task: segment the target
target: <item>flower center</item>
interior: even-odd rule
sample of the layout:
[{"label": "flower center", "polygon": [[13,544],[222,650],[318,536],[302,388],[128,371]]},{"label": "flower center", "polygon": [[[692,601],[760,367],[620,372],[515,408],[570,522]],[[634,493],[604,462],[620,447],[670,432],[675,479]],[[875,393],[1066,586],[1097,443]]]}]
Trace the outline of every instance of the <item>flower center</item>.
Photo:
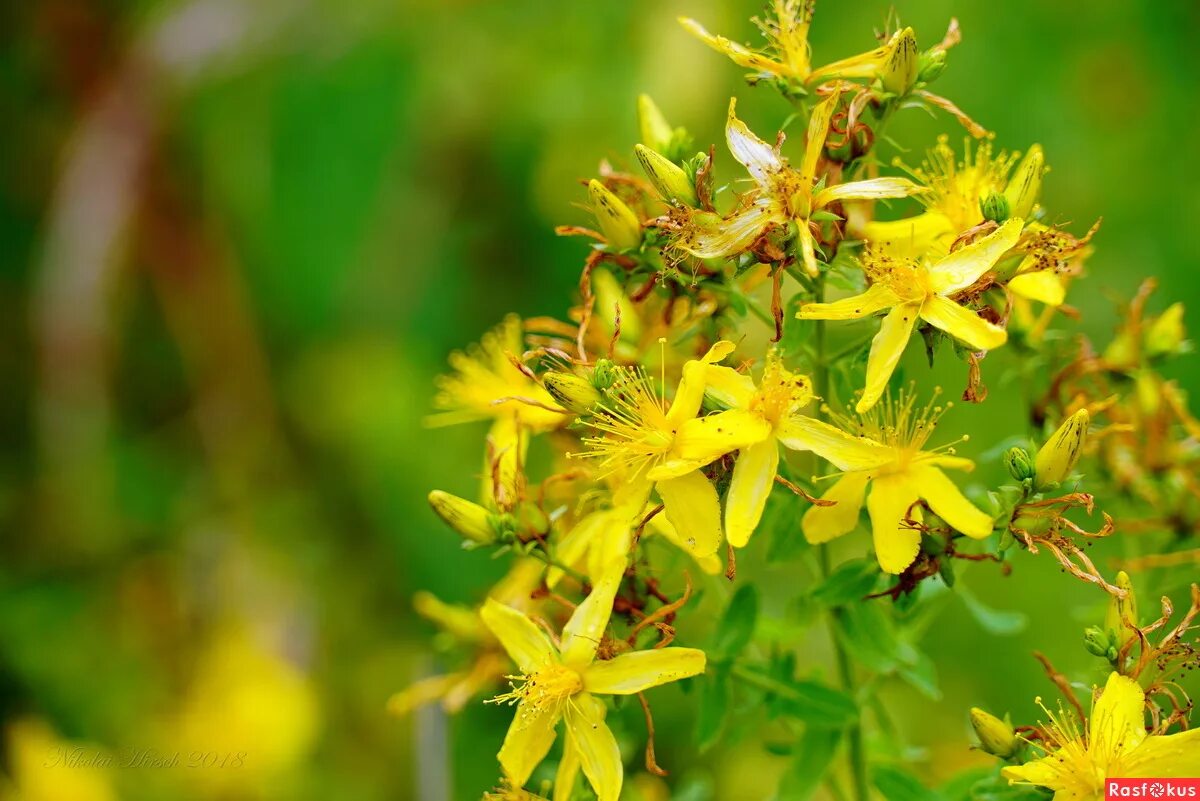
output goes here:
[{"label": "flower center", "polygon": [[793,373],[783,367],[778,353],[773,350],[768,354],[766,364],[759,388],[752,402],[752,409],[761,415],[775,428],[810,402],[812,398],[811,383],[807,376]]},{"label": "flower center", "polygon": [[529,715],[540,715],[545,712],[559,710],[565,701],[583,689],[582,678],[578,672],[562,664],[549,664],[530,674],[509,675],[510,691],[490,699],[489,703],[523,704],[525,713]]},{"label": "flower center", "polygon": [[884,248],[872,246],[865,249],[861,257],[862,267],[872,284],[883,284],[905,302],[919,302],[933,294],[928,271],[923,263],[911,258],[894,255]]}]

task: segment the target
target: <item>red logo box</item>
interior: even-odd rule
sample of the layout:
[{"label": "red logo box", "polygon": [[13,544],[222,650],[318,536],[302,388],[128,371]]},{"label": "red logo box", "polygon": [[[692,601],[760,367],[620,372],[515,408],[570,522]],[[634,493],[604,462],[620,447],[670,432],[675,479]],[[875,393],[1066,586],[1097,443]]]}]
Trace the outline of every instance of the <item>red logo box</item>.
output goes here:
[{"label": "red logo box", "polygon": [[1200,801],[1200,778],[1113,778],[1105,780],[1105,801],[1122,801],[1128,799],[1139,799],[1143,801],[1166,801],[1170,799],[1194,799]]}]

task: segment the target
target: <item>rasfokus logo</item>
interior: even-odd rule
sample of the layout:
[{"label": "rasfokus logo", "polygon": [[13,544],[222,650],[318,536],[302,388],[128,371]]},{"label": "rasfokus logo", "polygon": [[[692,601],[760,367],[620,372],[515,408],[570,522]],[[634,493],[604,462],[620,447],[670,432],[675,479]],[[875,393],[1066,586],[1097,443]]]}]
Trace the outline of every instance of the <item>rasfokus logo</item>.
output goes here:
[{"label": "rasfokus logo", "polygon": [[1200,778],[1115,778],[1105,780],[1105,801],[1117,799],[1148,799],[1152,801],[1159,799],[1200,799]]}]

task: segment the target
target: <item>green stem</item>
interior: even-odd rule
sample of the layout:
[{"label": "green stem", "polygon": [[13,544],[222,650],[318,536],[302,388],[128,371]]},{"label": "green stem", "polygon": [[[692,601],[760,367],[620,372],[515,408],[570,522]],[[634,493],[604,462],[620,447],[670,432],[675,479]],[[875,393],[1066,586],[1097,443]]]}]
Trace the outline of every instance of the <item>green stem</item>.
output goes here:
[{"label": "green stem", "polygon": [[572,578],[582,586],[590,584],[590,580],[585,575],[562,563],[539,548],[535,548],[530,551],[530,554],[544,563],[548,566],[562,570],[564,574]]}]

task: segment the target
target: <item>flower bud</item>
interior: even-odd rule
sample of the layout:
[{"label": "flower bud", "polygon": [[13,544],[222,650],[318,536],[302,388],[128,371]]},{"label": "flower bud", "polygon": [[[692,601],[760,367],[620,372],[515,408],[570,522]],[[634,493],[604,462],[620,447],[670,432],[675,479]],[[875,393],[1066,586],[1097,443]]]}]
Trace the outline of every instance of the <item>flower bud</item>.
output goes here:
[{"label": "flower bud", "polygon": [[889,51],[882,67],[881,81],[884,89],[898,95],[904,95],[908,93],[917,79],[919,56],[915,36],[912,28],[908,27],[894,34],[888,45]]},{"label": "flower bud", "polygon": [[1032,458],[1025,449],[1018,447],[1012,447],[1004,455],[1004,464],[1013,478],[1019,481],[1023,481],[1034,477],[1035,471]]},{"label": "flower bud", "polygon": [[1010,180],[1004,193],[1008,201],[1010,216],[1022,219],[1028,219],[1039,197],[1045,166],[1044,154],[1040,145],[1034,144],[1024,156]]},{"label": "flower bud", "polygon": [[584,414],[590,411],[601,399],[600,393],[590,381],[575,374],[551,371],[546,373],[542,376],[543,384],[554,400],[564,407],[578,414]]},{"label": "flower bud", "polygon": [[496,540],[496,531],[492,521],[492,514],[482,506],[467,500],[439,490],[435,490],[429,493],[428,500],[435,513],[448,525],[469,541],[481,544],[490,544]]},{"label": "flower bud", "polygon": [[626,204],[598,180],[592,179],[589,184],[589,192],[593,212],[609,245],[616,250],[625,250],[638,247],[642,241],[643,232],[638,218]]},{"label": "flower bud", "polygon": [[944,72],[947,62],[947,54],[944,49],[936,48],[921,54],[918,63],[918,72],[917,81],[923,83],[932,83]]},{"label": "flower bud", "polygon": [[478,641],[486,638],[490,635],[475,609],[457,605],[445,603],[429,592],[421,591],[413,596],[413,607],[417,613],[462,641]]},{"label": "flower bud", "polygon": [[640,143],[634,148],[639,161],[647,176],[661,195],[667,200],[686,204],[694,207],[699,204],[693,181],[683,169],[656,151]]},{"label": "flower bud", "polygon": [[1084,642],[1086,650],[1095,656],[1110,659],[1110,653],[1115,657],[1115,649],[1107,632],[1096,626],[1088,627],[1084,632]]},{"label": "flower bud", "polygon": [[1105,620],[1105,630],[1114,641],[1118,649],[1123,648],[1130,640],[1136,636],[1135,632],[1138,626],[1136,598],[1131,580],[1125,571],[1119,571],[1114,582],[1118,588],[1126,591],[1126,596],[1122,599],[1115,596],[1111,597]]},{"label": "flower bud", "polygon": [[1011,724],[979,708],[971,708],[970,713],[970,720],[982,748],[985,752],[1006,759],[1012,756],[1017,750],[1019,743]]},{"label": "flower bud", "polygon": [[1168,308],[1150,324],[1145,336],[1144,346],[1146,355],[1150,357],[1155,357],[1172,353],[1178,351],[1183,343],[1186,334],[1183,324],[1183,316],[1184,308],[1183,304],[1177,302]]},{"label": "flower bud", "polygon": [[1039,489],[1062,482],[1070,473],[1080,457],[1090,421],[1090,417],[1086,409],[1080,409],[1063,423],[1037,453],[1035,460],[1035,483]]},{"label": "flower bud", "polygon": [[671,146],[674,132],[665,117],[649,95],[643,94],[638,96],[637,106],[640,141],[650,148],[660,152],[668,151]]},{"label": "flower bud", "polygon": [[980,200],[980,210],[985,220],[1001,223],[1005,222],[1010,216],[1010,206],[1008,198],[1002,193],[992,191],[987,196]]},{"label": "flower bud", "polygon": [[615,363],[606,358],[601,358],[597,360],[593,369],[592,382],[597,389],[604,391],[610,388],[618,377],[618,373]]}]

